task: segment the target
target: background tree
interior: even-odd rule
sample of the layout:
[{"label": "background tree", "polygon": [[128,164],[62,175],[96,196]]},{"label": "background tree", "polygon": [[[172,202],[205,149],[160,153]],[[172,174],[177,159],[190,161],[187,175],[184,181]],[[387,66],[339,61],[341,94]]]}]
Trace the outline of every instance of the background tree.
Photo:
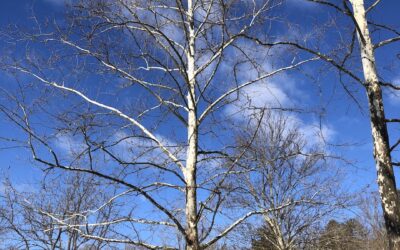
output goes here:
[{"label": "background tree", "polygon": [[368,241],[368,231],[360,222],[355,219],[350,219],[342,223],[340,223],[334,220],[329,221],[324,230],[319,240],[319,245],[318,249],[367,249]]},{"label": "background tree", "polygon": [[340,176],[342,175],[322,144],[311,141],[307,141],[297,124],[293,123],[293,117],[284,116],[281,112],[268,112],[262,116],[256,118],[258,126],[243,131],[237,136],[238,146],[238,153],[244,152],[235,169],[239,174],[233,180],[232,187],[238,191],[232,194],[234,200],[233,204],[242,207],[247,207],[251,210],[257,210],[266,211],[262,215],[262,226],[258,228],[259,224],[255,224],[256,239],[251,242],[254,249],[300,249],[317,247],[313,244],[317,235],[314,230],[337,209],[343,208],[350,203],[351,199],[343,194],[340,187]]},{"label": "background tree", "polygon": [[0,211],[0,217],[2,222],[0,238],[2,239],[2,247],[9,249],[76,249],[80,248],[99,249],[110,245],[106,242],[93,240],[81,236],[81,234],[95,234],[102,238],[111,237],[114,233],[112,221],[107,225],[102,226],[100,222],[114,218],[119,206],[112,202],[113,187],[101,184],[92,178],[88,178],[74,173],[63,177],[58,176],[50,181],[50,176],[38,191],[28,186],[15,187],[8,181],[4,181]]},{"label": "background tree", "polygon": [[380,204],[380,197],[378,192],[374,191],[370,192],[366,191],[365,193],[361,195],[357,211],[357,219],[369,232],[368,236],[368,240],[365,240],[367,249],[388,249],[388,241],[385,229],[385,223],[382,217],[382,210]]}]

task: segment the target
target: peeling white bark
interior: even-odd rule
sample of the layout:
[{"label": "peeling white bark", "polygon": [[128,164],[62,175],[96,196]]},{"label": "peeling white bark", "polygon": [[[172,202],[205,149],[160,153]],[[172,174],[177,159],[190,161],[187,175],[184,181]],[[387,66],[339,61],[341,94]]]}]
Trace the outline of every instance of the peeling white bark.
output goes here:
[{"label": "peeling white bark", "polygon": [[188,146],[185,172],[186,190],[186,221],[187,225],[186,232],[186,250],[195,250],[200,249],[199,244],[197,225],[197,188],[196,177],[198,142],[198,131],[197,112],[195,100],[196,100],[195,86],[196,82],[195,75],[195,41],[194,18],[194,11],[193,0],[188,0],[188,10],[187,14],[188,18],[188,34],[189,32],[187,55],[187,70],[188,84],[189,86],[187,95],[188,109]]},{"label": "peeling white bark", "polygon": [[377,174],[377,181],[385,219],[386,229],[388,233],[390,244],[390,249],[400,249],[400,203],[397,193],[395,179],[393,171],[393,167],[391,162],[390,147],[382,97],[382,93],[377,73],[374,53],[374,49],[369,32],[364,4],[364,0],[351,0],[354,13],[354,17],[359,28],[360,33],[358,35],[360,45],[362,64],[369,104],[371,125]]},{"label": "peeling white bark", "polygon": [[276,237],[276,243],[273,243],[277,249],[282,250],[284,250],[289,249],[286,244],[280,227],[276,220],[272,219],[266,215],[264,215],[264,219],[269,225],[273,231],[273,232]]}]

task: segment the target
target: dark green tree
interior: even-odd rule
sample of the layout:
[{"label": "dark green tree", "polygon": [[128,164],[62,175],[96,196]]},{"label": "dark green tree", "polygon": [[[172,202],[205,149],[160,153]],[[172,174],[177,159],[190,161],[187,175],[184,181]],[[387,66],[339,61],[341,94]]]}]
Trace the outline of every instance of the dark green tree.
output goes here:
[{"label": "dark green tree", "polygon": [[365,226],[361,224],[358,220],[354,219],[350,219],[346,221],[341,223],[334,220],[329,221],[324,230],[319,240],[319,249],[342,250],[364,249],[367,247],[368,237],[368,231]]}]

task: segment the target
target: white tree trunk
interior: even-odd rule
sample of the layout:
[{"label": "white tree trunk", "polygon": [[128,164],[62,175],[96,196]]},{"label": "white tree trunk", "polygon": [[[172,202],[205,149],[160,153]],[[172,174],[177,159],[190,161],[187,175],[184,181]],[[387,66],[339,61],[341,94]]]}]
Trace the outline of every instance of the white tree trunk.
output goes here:
[{"label": "white tree trunk", "polygon": [[291,249],[286,246],[285,240],[280,227],[276,220],[270,218],[266,215],[264,215],[264,219],[269,225],[273,231],[274,235],[275,235],[276,239],[275,247],[280,250],[284,250]]},{"label": "white tree trunk", "polygon": [[199,245],[197,225],[197,186],[196,179],[197,157],[198,133],[197,112],[195,100],[195,86],[196,82],[195,75],[195,41],[193,0],[188,0],[188,13],[187,11],[189,26],[188,28],[189,32],[187,58],[187,72],[189,87],[187,96],[188,106],[188,145],[186,167],[185,171],[186,191],[186,217],[187,227],[186,232],[187,236],[186,243],[186,249],[191,250],[195,250],[199,249]]},{"label": "white tree trunk", "polygon": [[386,228],[388,235],[391,249],[400,249],[400,204],[397,193],[393,167],[391,161],[390,146],[382,97],[382,93],[377,73],[373,46],[368,28],[364,4],[364,0],[351,0],[354,12],[354,16],[359,28],[359,32],[358,36],[360,45],[362,62],[369,104],[371,125],[374,150],[374,156],[376,164],[377,174],[377,182],[379,187]]}]

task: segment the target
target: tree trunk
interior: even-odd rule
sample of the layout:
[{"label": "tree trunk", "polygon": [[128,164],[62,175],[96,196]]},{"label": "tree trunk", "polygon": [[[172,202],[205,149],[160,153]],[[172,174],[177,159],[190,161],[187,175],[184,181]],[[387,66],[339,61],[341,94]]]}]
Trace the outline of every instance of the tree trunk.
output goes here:
[{"label": "tree trunk", "polygon": [[390,249],[400,249],[400,204],[397,193],[394,173],[391,159],[389,139],[385,116],[381,89],[376,69],[375,59],[373,46],[369,33],[364,4],[364,0],[351,0],[354,12],[354,16],[359,28],[359,32],[358,36],[360,45],[362,63],[369,105],[372,134],[377,174],[377,180],[385,221],[385,225],[389,240]]},{"label": "tree trunk", "polygon": [[186,167],[185,171],[186,191],[186,221],[187,225],[186,232],[186,250],[196,250],[200,249],[199,244],[197,225],[197,189],[196,178],[198,133],[197,112],[195,100],[195,86],[196,82],[195,75],[195,39],[194,22],[193,11],[194,13],[193,4],[193,0],[188,0],[188,29],[189,31],[187,57],[187,74],[189,87],[187,96],[188,106],[188,145]]},{"label": "tree trunk", "polygon": [[284,250],[291,249],[286,246],[285,240],[280,227],[277,221],[268,217],[266,214],[264,217],[265,222],[270,226],[273,232],[275,237],[276,243],[274,243],[276,248],[280,250]]}]

